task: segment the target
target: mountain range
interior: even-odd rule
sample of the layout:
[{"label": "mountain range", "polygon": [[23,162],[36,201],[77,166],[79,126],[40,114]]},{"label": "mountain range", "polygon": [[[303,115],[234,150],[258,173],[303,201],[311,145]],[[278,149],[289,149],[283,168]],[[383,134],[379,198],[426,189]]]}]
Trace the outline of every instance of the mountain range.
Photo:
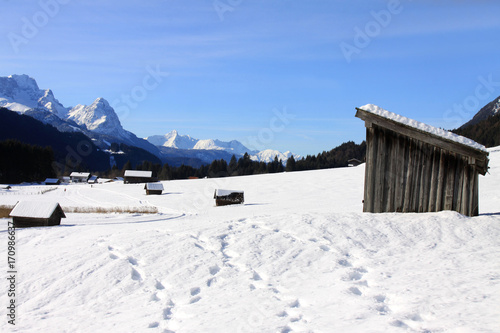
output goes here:
[{"label": "mountain range", "polygon": [[62,132],[80,132],[88,137],[100,148],[107,152],[112,142],[140,148],[145,150],[159,158],[163,162],[176,166],[182,164],[197,166],[210,163],[216,159],[224,159],[229,161],[233,154],[238,157],[248,153],[253,160],[269,162],[276,156],[284,161],[290,156],[290,152],[283,153],[273,150],[256,151],[249,149],[239,142],[235,140],[227,142],[212,139],[200,140],[192,138],[187,135],[180,135],[175,130],[165,135],[154,135],[145,139],[139,138],[131,132],[124,129],[115,111],[104,98],[98,98],[90,105],[79,104],[73,107],[66,107],[59,102],[50,89],[40,89],[35,79],[25,75],[13,75],[6,77],[0,77],[0,107],[4,107],[12,111],[30,116],[46,124],[50,124]]},{"label": "mountain range", "polygon": [[[145,138],[148,141],[158,147],[163,151],[168,151],[166,148],[181,150],[185,152],[187,150],[193,150],[194,155],[204,151],[210,151],[214,153],[220,152],[222,158],[228,160],[232,155],[241,156],[247,153],[249,154],[251,159],[255,161],[259,161],[269,162],[273,161],[276,156],[284,162],[293,154],[290,151],[280,152],[276,150],[268,149],[261,151],[249,149],[240,142],[236,140],[228,141],[228,142],[215,139],[197,139],[187,135],[180,135],[176,129],[164,135],[155,135]],[[300,156],[294,154],[294,158],[298,159]]]}]

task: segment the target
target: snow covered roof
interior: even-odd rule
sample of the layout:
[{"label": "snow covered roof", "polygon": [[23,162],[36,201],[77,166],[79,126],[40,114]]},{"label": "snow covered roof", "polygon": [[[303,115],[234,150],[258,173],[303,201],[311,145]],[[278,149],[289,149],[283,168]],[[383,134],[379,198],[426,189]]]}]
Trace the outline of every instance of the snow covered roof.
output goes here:
[{"label": "snow covered roof", "polygon": [[467,138],[442,129],[434,127],[418,121],[393,113],[388,111],[373,104],[367,104],[358,108],[359,109],[406,126],[441,138],[461,144],[480,151],[487,152],[487,149],[482,145],[472,140]]},{"label": "snow covered roof", "polygon": [[58,209],[61,210],[62,217],[65,217],[64,213],[61,208],[57,202],[31,201],[19,201],[16,205],[9,215],[9,216],[14,217],[19,217],[42,218],[50,218],[54,211]]},{"label": "snow covered roof", "polygon": [[124,177],[136,177],[151,178],[152,176],[152,171],[148,171],[132,170],[126,170],[124,174]]},{"label": "snow covered roof", "polygon": [[150,190],[159,190],[163,191],[164,190],[163,185],[162,183],[148,183],[145,185],[145,189]]},{"label": "snow covered roof", "polygon": [[77,177],[88,178],[90,175],[90,173],[82,172],[72,172],[70,175],[70,177]]},{"label": "snow covered roof", "polygon": [[216,189],[215,192],[215,196],[226,196],[231,194],[232,193],[244,193],[244,191],[234,190]]},{"label": "snow covered roof", "polygon": [[54,184],[59,182],[59,179],[55,178],[48,178],[43,182],[47,183]]}]

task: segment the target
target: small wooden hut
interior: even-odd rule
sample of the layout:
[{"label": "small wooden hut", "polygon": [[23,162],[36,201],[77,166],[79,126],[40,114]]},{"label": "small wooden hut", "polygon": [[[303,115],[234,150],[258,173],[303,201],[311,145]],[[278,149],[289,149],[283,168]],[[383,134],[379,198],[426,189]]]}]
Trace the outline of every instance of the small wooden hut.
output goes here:
[{"label": "small wooden hut", "polygon": [[363,162],[355,158],[353,158],[348,160],[348,166],[350,167],[354,167],[359,165],[363,163]]},{"label": "small wooden hut", "polygon": [[65,214],[60,206],[57,202],[21,201],[20,200],[9,214],[13,219],[14,228],[27,227],[50,226],[60,225],[61,218],[66,218]]},{"label": "small wooden hut", "polygon": [[445,210],[453,210],[465,215],[472,216],[478,215],[478,174],[485,175],[488,168],[488,152],[483,146],[471,140],[390,112],[370,104],[357,108],[356,117],[365,121],[367,145],[363,211],[368,212],[435,212]]},{"label": "small wooden hut", "polygon": [[216,189],[214,194],[214,198],[216,201],[216,206],[222,206],[236,204],[243,204],[244,202],[244,191],[224,190],[220,189]]},{"label": "small wooden hut", "polygon": [[161,195],[164,188],[162,183],[146,183],[144,188],[146,191],[146,195]]},{"label": "small wooden hut", "polygon": [[46,178],[44,182],[45,184],[46,185],[60,185],[61,182],[60,179],[56,178],[47,178],[47,180]]},{"label": "small wooden hut", "polygon": [[126,184],[143,183],[151,182],[157,180],[152,177],[152,171],[130,170],[125,170],[124,175],[124,183]]},{"label": "small wooden hut", "polygon": [[98,182],[99,177],[95,175],[91,175],[88,180],[87,182],[90,184],[97,184]]},{"label": "small wooden hut", "polygon": [[70,174],[70,178],[72,183],[76,183],[87,182],[90,177],[90,173],[86,172],[73,172]]}]

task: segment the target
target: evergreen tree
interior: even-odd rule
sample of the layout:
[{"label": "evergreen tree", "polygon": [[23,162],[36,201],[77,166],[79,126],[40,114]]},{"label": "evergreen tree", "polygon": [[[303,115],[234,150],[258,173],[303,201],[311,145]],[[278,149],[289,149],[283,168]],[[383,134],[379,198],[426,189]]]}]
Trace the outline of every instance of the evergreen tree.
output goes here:
[{"label": "evergreen tree", "polygon": [[296,165],[296,163],[293,155],[292,155],[287,159],[286,170],[288,172],[295,171]]}]

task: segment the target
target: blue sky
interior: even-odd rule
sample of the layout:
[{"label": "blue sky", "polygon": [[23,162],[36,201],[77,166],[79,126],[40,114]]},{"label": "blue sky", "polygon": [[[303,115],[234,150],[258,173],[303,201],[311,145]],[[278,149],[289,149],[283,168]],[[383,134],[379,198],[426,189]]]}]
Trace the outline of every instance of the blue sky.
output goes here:
[{"label": "blue sky", "polygon": [[469,120],[479,108],[500,95],[500,1],[438,0],[343,1],[309,0],[235,0],[93,1],[59,0],[25,1],[0,0],[0,75],[27,74],[35,78],[42,89],[50,88],[63,105],[90,104],[98,97],[103,97],[115,106],[124,128],[142,137],[169,132],[174,129],[197,138],[237,139],[253,149],[269,148],[301,154],[316,154],[350,140],[360,143],[365,137],[364,123],[354,116],[356,107],[370,103],[435,126],[452,129]]}]

